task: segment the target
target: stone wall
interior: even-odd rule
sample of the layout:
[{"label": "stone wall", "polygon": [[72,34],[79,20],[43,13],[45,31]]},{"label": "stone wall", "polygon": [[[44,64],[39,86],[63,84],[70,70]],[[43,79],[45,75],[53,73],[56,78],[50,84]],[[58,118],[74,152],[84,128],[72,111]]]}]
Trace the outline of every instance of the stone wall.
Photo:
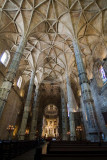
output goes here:
[{"label": "stone wall", "polygon": [[[20,89],[19,91],[18,87],[12,87],[10,94],[9,94],[7,102],[3,112],[2,116],[0,120],[0,139],[8,139],[8,133],[7,128],[9,124],[12,125],[14,125],[15,126],[17,118],[18,118],[18,116],[20,113],[23,107],[23,100],[20,96]],[[7,69],[0,63],[0,87],[4,79],[6,72]]]}]

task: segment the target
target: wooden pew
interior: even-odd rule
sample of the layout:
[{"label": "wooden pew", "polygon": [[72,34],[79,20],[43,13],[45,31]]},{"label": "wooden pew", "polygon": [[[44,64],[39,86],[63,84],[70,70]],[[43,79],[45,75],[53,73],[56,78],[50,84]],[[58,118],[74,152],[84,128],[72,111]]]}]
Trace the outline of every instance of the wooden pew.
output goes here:
[{"label": "wooden pew", "polygon": [[71,142],[63,141],[57,142],[57,141],[55,142],[50,142],[47,148],[47,154],[41,154],[41,156],[40,160],[70,160],[95,160],[95,157],[98,160],[103,160],[107,159],[107,143],[98,143],[84,142],[80,143],[82,142]]},{"label": "wooden pew", "polygon": [[34,141],[0,141],[0,160],[4,160],[8,159],[8,160],[13,158],[26,152],[29,151],[29,150],[34,148],[38,146],[39,142],[40,143],[42,142]]}]

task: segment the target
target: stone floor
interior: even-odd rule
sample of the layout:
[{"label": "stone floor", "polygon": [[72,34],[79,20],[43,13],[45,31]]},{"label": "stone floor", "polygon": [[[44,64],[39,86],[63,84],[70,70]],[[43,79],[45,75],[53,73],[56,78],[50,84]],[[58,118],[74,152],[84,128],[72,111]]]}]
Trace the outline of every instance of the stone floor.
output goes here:
[{"label": "stone floor", "polygon": [[35,149],[33,149],[29,151],[11,160],[34,160]]},{"label": "stone floor", "polygon": [[[36,149],[33,149],[29,151],[11,160],[34,160],[34,157]],[[47,144],[49,143],[44,143],[46,144],[42,145],[42,154],[46,154],[47,150]]]}]

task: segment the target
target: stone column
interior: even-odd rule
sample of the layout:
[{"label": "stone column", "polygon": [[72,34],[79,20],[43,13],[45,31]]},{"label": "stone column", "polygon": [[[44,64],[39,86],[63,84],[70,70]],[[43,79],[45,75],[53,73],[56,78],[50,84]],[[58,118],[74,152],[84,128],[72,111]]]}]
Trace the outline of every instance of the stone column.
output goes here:
[{"label": "stone column", "polygon": [[67,107],[64,95],[62,88],[61,90],[61,99],[62,113],[62,140],[67,140],[68,136],[67,138]]},{"label": "stone column", "polygon": [[59,137],[61,141],[62,139],[62,108],[59,108],[59,123],[58,127]]},{"label": "stone column", "polygon": [[40,111],[39,116],[39,121],[38,122],[39,124],[38,131],[39,129],[38,134],[39,138],[41,138],[42,134],[42,130],[43,122],[43,114],[40,110],[39,113]]},{"label": "stone column", "polygon": [[13,83],[14,81],[15,75],[16,77],[16,72],[19,66],[20,61],[22,57],[23,53],[27,40],[25,37],[22,37],[21,42],[20,40],[19,46],[16,51],[16,53],[15,53],[11,63],[10,65],[7,73],[3,83],[0,89],[0,119],[2,114],[2,113],[7,100],[9,94]]},{"label": "stone column", "polygon": [[[101,89],[100,92],[101,94],[99,94],[99,88],[97,86],[96,81],[94,78],[92,81],[91,79],[90,86],[90,87],[92,95],[94,98],[95,109],[96,113],[99,126],[101,133],[100,131],[100,135],[102,133],[104,133],[105,136],[104,141],[107,141],[107,127],[106,127],[104,118],[102,112],[105,112],[106,112],[107,110],[105,111],[104,108],[106,108],[107,104],[107,102],[106,104],[102,103],[104,100],[106,102],[106,97],[107,93],[104,97],[103,93],[101,93]],[[102,108],[102,104],[103,106],[103,111]],[[102,101],[101,100],[102,98]]]},{"label": "stone column", "polygon": [[34,140],[35,138],[35,137],[37,126],[38,112],[39,106],[38,105],[39,99],[39,95],[40,91],[39,93],[39,87],[37,86],[35,90],[34,105],[33,103],[32,116],[31,127],[30,136],[30,140]]},{"label": "stone column", "polygon": [[96,118],[96,116],[94,111],[95,107],[94,109],[94,104],[91,94],[90,87],[87,77],[83,62],[80,49],[79,46],[76,34],[75,35],[74,27],[72,21],[72,17],[71,20],[71,32],[74,50],[76,62],[77,63],[77,67],[78,71],[80,84],[81,88],[82,97],[84,105],[86,109],[87,120],[87,124],[88,132],[89,136],[86,137],[90,137],[87,139],[94,142],[95,141],[99,141],[99,133],[98,124]]},{"label": "stone column", "polygon": [[66,75],[66,80],[67,90],[67,94],[69,109],[69,119],[70,133],[70,140],[73,141],[76,139],[75,126],[74,113],[74,109],[75,107],[73,101],[73,93],[71,87],[70,81],[68,75]]},{"label": "stone column", "polygon": [[32,71],[31,76],[30,82],[29,86],[26,100],[23,114],[21,126],[19,136],[19,140],[24,140],[26,127],[27,126],[27,122],[29,113],[30,106],[32,95],[33,88],[34,84],[34,81],[35,71]]},{"label": "stone column", "polygon": [[87,120],[86,109],[84,105],[82,97],[80,97],[80,102],[82,115],[83,118],[85,131],[86,139],[90,139],[87,137],[89,136],[88,134],[88,130],[87,126],[88,128],[87,122],[88,124]]},{"label": "stone column", "polygon": [[99,141],[99,134],[97,122],[94,111],[95,107],[94,109],[94,104],[91,94],[90,87],[87,77],[83,62],[81,55],[80,49],[77,41],[74,38],[73,43],[73,44],[75,55],[76,61],[78,70],[80,83],[81,87],[82,98],[84,103],[84,105],[86,109],[87,122],[88,134],[90,135],[86,136],[89,138],[87,139],[94,142],[95,141]]}]

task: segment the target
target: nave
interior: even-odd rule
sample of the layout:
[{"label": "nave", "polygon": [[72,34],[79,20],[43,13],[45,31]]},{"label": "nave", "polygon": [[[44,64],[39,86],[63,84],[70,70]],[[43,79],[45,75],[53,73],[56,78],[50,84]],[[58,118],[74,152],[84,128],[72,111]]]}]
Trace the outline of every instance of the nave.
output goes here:
[{"label": "nave", "polygon": [[[29,142],[31,141],[24,143],[26,142],[20,142],[23,146],[23,149],[18,148],[18,142],[14,142],[14,146],[12,149],[12,141],[10,142],[11,146],[10,148],[6,147],[7,144],[2,144],[6,146],[5,147],[1,146],[3,147],[0,146],[0,148],[2,152],[0,152],[0,159],[3,160],[43,160],[55,160],[53,159],[60,160],[71,160],[69,159],[76,160],[83,160],[87,159],[87,160],[91,159],[93,160],[96,158],[99,160],[104,159],[102,160],[106,160],[107,158],[107,143],[105,142],[99,142],[79,141],[47,141],[41,140],[43,141],[33,142],[35,141]],[[30,144],[28,148],[27,144]],[[4,143],[6,143],[5,141]],[[26,148],[28,149],[25,149]]]},{"label": "nave", "polygon": [[[33,157],[40,160],[40,159],[67,158],[81,158],[90,157],[105,158],[106,154],[107,132],[107,0],[0,0],[0,154],[1,158],[8,159],[17,158],[21,156],[25,158],[30,156],[34,150],[36,150]],[[47,152],[45,154],[41,154],[44,149],[45,148]],[[47,148],[45,147],[47,143]]]}]

